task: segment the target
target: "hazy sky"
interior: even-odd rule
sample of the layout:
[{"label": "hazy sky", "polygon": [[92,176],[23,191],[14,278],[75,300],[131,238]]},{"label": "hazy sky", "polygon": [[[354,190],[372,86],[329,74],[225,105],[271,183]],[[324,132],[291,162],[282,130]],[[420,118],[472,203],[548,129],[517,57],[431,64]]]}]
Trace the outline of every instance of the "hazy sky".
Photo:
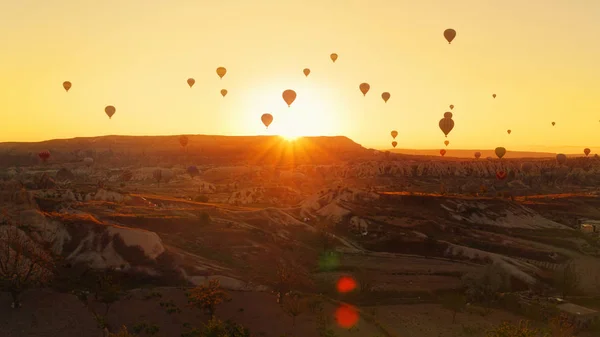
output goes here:
[{"label": "hazy sky", "polygon": [[[600,1],[596,0],[362,0],[226,0],[21,0],[0,2],[0,105],[0,141],[28,141],[112,134],[153,135],[188,133],[238,135],[284,133],[295,127],[295,132],[304,135],[345,135],[368,147],[388,148],[391,141],[390,130],[398,130],[398,148],[441,148],[445,139],[437,124],[450,103],[454,105],[455,128],[448,137],[450,148],[490,148],[502,145],[508,149],[561,151],[564,146],[590,146],[593,152],[600,151]],[[282,90],[295,89],[299,96],[289,109],[281,97]],[[259,119],[265,111],[274,114],[274,122],[267,132]],[[442,34],[447,27],[457,30],[457,38],[449,46]],[[357,87],[362,82],[371,83],[371,91],[364,98]],[[117,110],[111,121],[104,113],[105,105],[114,105]],[[221,65],[229,70],[221,81],[214,70]],[[61,85],[67,79],[74,85],[67,94]],[[392,97],[385,105],[380,95],[387,90]],[[191,90],[185,82],[189,76],[197,81]],[[313,72],[306,79],[301,70],[306,66]],[[333,52],[340,54],[336,64],[328,56]],[[224,99],[219,92],[224,88],[230,92]]]}]

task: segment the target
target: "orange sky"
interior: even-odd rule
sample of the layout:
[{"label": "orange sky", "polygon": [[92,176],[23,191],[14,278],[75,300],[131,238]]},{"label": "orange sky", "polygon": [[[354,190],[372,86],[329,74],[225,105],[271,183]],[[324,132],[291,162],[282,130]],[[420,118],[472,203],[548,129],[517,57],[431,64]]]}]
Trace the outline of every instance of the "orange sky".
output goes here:
[{"label": "orange sky", "polygon": [[[390,148],[392,128],[399,131],[398,148],[441,148],[445,140],[437,122],[452,103],[456,128],[449,134],[450,148],[491,148],[502,145],[510,150],[538,150],[562,152],[565,146],[591,147],[593,152],[600,151],[600,42],[600,1],[526,0],[489,1],[485,0],[376,0],[366,1],[344,0],[237,0],[219,1],[197,0],[51,0],[19,0],[0,3],[0,98],[1,108],[0,141],[27,141],[112,134],[153,135],[189,133],[237,135],[260,134],[345,135],[367,147]],[[289,109],[280,97],[283,89],[296,89],[298,98]],[[259,117],[266,112],[274,114],[274,123],[266,132]],[[441,34],[448,27],[459,32],[450,46]],[[364,98],[357,87],[362,82],[371,83],[371,91]],[[111,121],[103,110],[109,103],[118,109]],[[229,71],[221,81],[214,70],[221,65]],[[73,88],[66,94],[60,83],[72,80]],[[386,105],[380,96],[384,90],[392,94]],[[185,84],[188,77],[197,79],[192,90]],[[331,52],[340,54],[335,64],[329,58]],[[301,72],[306,66],[312,71],[307,79]],[[223,87],[230,93],[224,98],[218,93]]]}]

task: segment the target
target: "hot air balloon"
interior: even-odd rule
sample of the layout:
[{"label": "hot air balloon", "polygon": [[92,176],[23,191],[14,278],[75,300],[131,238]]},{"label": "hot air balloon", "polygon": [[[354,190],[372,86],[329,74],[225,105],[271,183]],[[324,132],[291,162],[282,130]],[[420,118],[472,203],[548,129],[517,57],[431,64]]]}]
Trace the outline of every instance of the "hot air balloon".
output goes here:
[{"label": "hot air balloon", "polygon": [[38,157],[45,163],[50,157],[50,152],[46,150],[45,150],[38,153]]},{"label": "hot air balloon", "polygon": [[507,175],[506,171],[502,170],[498,170],[496,173],[496,176],[498,180],[504,180],[507,176]]},{"label": "hot air balloon", "polygon": [[189,140],[187,136],[183,135],[182,134],[179,138],[179,142],[182,147],[186,147],[188,144]]},{"label": "hot air balloon", "polygon": [[370,89],[370,85],[367,83],[361,83],[359,86],[360,91],[362,92],[365,97],[366,95]]},{"label": "hot air balloon", "polygon": [[338,58],[338,54],[334,53],[333,52],[330,56],[331,60],[335,63]]},{"label": "hot air balloon", "polygon": [[63,82],[63,87],[66,91],[67,92],[68,92],[72,85],[70,81],[67,81]]},{"label": "hot air balloon", "polygon": [[262,115],[261,118],[262,123],[264,124],[266,128],[268,128],[270,124],[271,124],[273,120],[273,116],[271,114],[267,113],[266,113]]},{"label": "hot air balloon", "polygon": [[446,154],[446,150],[445,149],[441,149],[439,152],[441,156],[444,156]]},{"label": "hot air balloon", "polygon": [[565,155],[561,153],[560,153],[556,155],[556,159],[559,164],[561,165],[565,163],[566,163],[567,159],[566,155]]},{"label": "hot air balloon", "polygon": [[444,115],[445,118],[451,118],[449,119],[453,118],[453,114],[450,112],[445,112]]},{"label": "hot air balloon", "polygon": [[225,89],[221,89],[221,90],[220,92],[223,97],[225,97],[227,95],[228,91]]},{"label": "hot air balloon", "polygon": [[387,103],[387,102],[390,98],[391,96],[389,92],[383,92],[381,95],[382,99]]},{"label": "hot air balloon", "polygon": [[394,142],[393,140],[392,145],[394,148],[397,146],[397,142],[395,141]]},{"label": "hot air balloon", "polygon": [[510,129],[506,131],[508,132],[507,133],[510,135],[512,131]]},{"label": "hot air balloon", "polygon": [[197,167],[195,166],[189,166],[186,171],[190,176],[192,179],[196,176],[199,175],[199,171]]},{"label": "hot air balloon", "polygon": [[295,91],[290,89],[288,89],[283,92],[282,96],[284,100],[288,105],[288,107],[291,107],[292,102],[293,103],[297,96]]},{"label": "hot air balloon", "polygon": [[503,157],[506,153],[506,149],[503,147],[497,147],[495,150],[495,152],[496,156],[500,159],[504,158]]},{"label": "hot air balloon", "polygon": [[492,98],[496,98],[496,94],[491,95],[494,97]]},{"label": "hot air balloon", "polygon": [[555,122],[550,123],[553,125],[551,126],[555,126]]},{"label": "hot air balloon", "polygon": [[445,141],[444,142],[445,146],[448,146],[449,145],[449,141],[447,140]]},{"label": "hot air balloon", "polygon": [[390,133],[394,140],[397,136],[398,134],[399,133],[395,130],[392,130],[394,131],[390,131],[392,132]]},{"label": "hot air balloon", "polygon": [[94,161],[93,158],[89,157],[87,157],[83,159],[84,164],[88,167],[92,166]]},{"label": "hot air balloon", "polygon": [[439,121],[439,128],[442,130],[446,137],[450,133],[454,126],[454,122],[451,118],[445,117]]},{"label": "hot air balloon", "polygon": [[450,106],[449,104],[449,108],[452,110],[454,107],[455,106],[451,104]]},{"label": "hot air balloon", "polygon": [[445,38],[448,42],[450,44],[456,36],[456,31],[453,29],[446,29],[443,34]]},{"label": "hot air balloon", "polygon": [[589,148],[585,148],[584,151],[583,151],[586,157],[590,154],[591,150]]},{"label": "hot air balloon", "polygon": [[311,73],[309,72],[311,72],[309,68],[305,68],[304,70],[303,68],[303,72],[306,77]]},{"label": "hot air balloon", "polygon": [[110,105],[105,107],[105,112],[108,116],[110,120],[115,113],[116,111],[116,108],[114,106]]},{"label": "hot air balloon", "polygon": [[478,159],[481,157],[481,153],[479,152],[475,152],[474,155],[475,158]]},{"label": "hot air balloon", "polygon": [[187,80],[187,84],[188,84],[191,89],[192,87],[195,83],[195,80],[192,78],[188,78]]},{"label": "hot air balloon", "polygon": [[217,74],[221,79],[226,75],[227,71],[225,67],[218,67],[216,70]]}]

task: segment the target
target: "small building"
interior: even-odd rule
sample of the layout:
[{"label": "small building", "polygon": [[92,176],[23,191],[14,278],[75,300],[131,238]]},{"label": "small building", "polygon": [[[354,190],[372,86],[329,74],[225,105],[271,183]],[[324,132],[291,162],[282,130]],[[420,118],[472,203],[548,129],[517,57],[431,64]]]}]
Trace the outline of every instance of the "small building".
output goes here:
[{"label": "small building", "polygon": [[600,220],[583,219],[579,219],[578,222],[578,227],[582,232],[589,233],[596,233],[600,234]]},{"label": "small building", "polygon": [[594,321],[600,319],[600,312],[584,307],[571,303],[564,303],[556,306],[562,312],[568,315],[574,322],[578,327],[583,327],[587,326]]}]

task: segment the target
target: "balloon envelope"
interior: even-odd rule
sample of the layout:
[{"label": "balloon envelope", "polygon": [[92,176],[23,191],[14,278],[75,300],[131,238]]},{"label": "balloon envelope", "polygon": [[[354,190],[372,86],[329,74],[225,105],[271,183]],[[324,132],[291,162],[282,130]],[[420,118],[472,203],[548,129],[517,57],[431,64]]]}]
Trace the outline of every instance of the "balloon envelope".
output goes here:
[{"label": "balloon envelope", "polygon": [[384,101],[384,102],[388,103],[387,102],[390,98],[391,96],[389,92],[383,92],[381,96]]},{"label": "balloon envelope", "polygon": [[394,148],[397,146],[397,142],[395,141],[394,142],[393,140],[392,145]]},{"label": "balloon envelope", "polygon": [[365,97],[366,95],[366,94],[370,89],[370,85],[367,83],[361,83],[359,86],[360,91],[362,92]]},{"label": "balloon envelope", "polygon": [[335,62],[338,58],[338,54],[334,53],[333,52],[330,56],[331,60],[335,63]]},{"label": "balloon envelope", "polygon": [[218,75],[221,79],[226,75],[227,71],[225,67],[218,67],[216,70],[216,71]]},{"label": "balloon envelope", "polygon": [[496,98],[496,94],[491,95],[494,97],[492,98]]},{"label": "balloon envelope", "polygon": [[262,123],[264,124],[266,128],[268,128],[270,124],[271,124],[273,120],[273,116],[271,114],[267,113],[266,113],[262,115],[261,118]]},{"label": "balloon envelope", "polygon": [[444,144],[447,146],[449,145],[449,141],[447,140],[443,142],[445,143]]},{"label": "balloon envelope", "polygon": [[503,147],[498,147],[495,149],[495,153],[497,157],[501,159],[506,153],[506,149]]},{"label": "balloon envelope", "polygon": [[188,146],[187,145],[189,140],[187,136],[183,135],[179,137],[179,142],[182,147]]},{"label": "balloon envelope", "polygon": [[511,134],[512,131],[510,129],[506,131],[508,132],[506,133]]},{"label": "balloon envelope", "polygon": [[105,112],[108,116],[110,120],[115,113],[116,111],[116,108],[114,106],[110,105],[105,107]]},{"label": "balloon envelope", "polygon": [[67,81],[63,82],[63,88],[68,92],[72,85],[70,81]]},{"label": "balloon envelope", "polygon": [[453,41],[456,36],[456,32],[455,30],[450,28],[451,29],[446,29],[443,34],[445,38],[448,42],[450,45],[452,41]]},{"label": "balloon envelope", "polygon": [[195,84],[195,80],[192,78],[188,78],[187,80],[187,84],[188,84],[190,88]]},{"label": "balloon envelope", "polygon": [[450,106],[449,104],[449,108],[452,110],[454,107],[455,106],[451,104]]},{"label": "balloon envelope", "polygon": [[555,126],[555,122],[550,123],[553,125],[551,126]]},{"label": "balloon envelope", "polygon": [[565,155],[561,153],[560,153],[556,155],[556,159],[559,164],[564,164],[567,160],[567,159],[566,155]]},{"label": "balloon envelope", "polygon": [[226,89],[222,89],[220,92],[223,97],[225,97],[227,95],[228,91]]},{"label": "balloon envelope", "polygon": [[584,150],[584,154],[587,156],[590,154],[591,150],[589,148],[585,148]]},{"label": "balloon envelope", "polygon": [[453,114],[450,112],[445,112],[444,114],[444,118],[453,118]]},{"label": "balloon envelope", "polygon": [[443,156],[446,154],[446,150],[445,149],[441,149],[440,151],[440,155]]},{"label": "balloon envelope", "polygon": [[454,122],[451,118],[445,117],[439,121],[439,127],[445,135],[447,137],[448,134],[450,133],[454,126]]},{"label": "balloon envelope", "polygon": [[475,158],[478,159],[481,157],[481,153],[479,152],[475,152],[474,155]]},{"label": "balloon envelope", "polygon": [[395,130],[392,130],[394,131],[390,131],[392,132],[390,133],[394,140],[397,136],[398,134],[399,133]]},{"label": "balloon envelope", "polygon": [[304,70],[303,68],[303,72],[306,77],[311,73],[309,72],[311,72],[309,68],[305,68]]},{"label": "balloon envelope", "polygon": [[295,91],[290,89],[286,90],[282,93],[282,96],[284,100],[288,105],[288,107],[290,107],[292,103],[293,103],[297,96]]}]

